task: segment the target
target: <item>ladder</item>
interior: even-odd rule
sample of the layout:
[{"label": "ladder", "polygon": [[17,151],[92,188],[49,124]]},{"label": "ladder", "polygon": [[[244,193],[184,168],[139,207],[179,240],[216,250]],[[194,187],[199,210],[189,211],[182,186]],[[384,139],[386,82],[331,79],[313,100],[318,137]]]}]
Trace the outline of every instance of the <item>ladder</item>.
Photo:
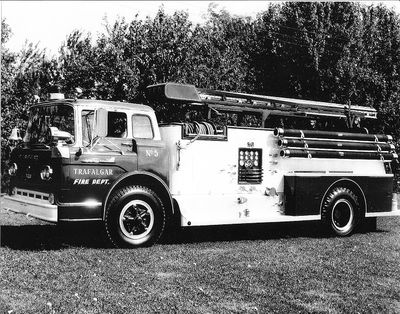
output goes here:
[{"label": "ladder", "polygon": [[193,105],[205,105],[212,109],[219,111],[245,113],[262,113],[264,118],[270,115],[314,117],[320,116],[344,118],[348,119],[352,123],[356,117],[373,119],[377,119],[377,113],[375,109],[368,107],[324,102],[299,99],[278,97],[232,92],[198,88],[193,85],[173,83],[172,82],[147,86],[146,96],[149,101],[183,103]]}]

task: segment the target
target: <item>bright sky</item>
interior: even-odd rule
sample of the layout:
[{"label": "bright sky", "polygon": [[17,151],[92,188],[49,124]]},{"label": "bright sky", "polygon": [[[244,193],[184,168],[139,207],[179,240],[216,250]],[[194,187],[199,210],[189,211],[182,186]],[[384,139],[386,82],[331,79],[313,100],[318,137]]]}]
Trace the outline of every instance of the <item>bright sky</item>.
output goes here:
[{"label": "bright sky", "polygon": [[[49,54],[56,54],[61,44],[74,29],[91,32],[93,36],[104,30],[103,18],[107,16],[108,21],[112,22],[119,17],[125,17],[129,22],[137,13],[142,20],[147,16],[154,17],[159,7],[164,4],[165,11],[170,14],[178,10],[187,11],[192,22],[197,23],[202,23],[208,7],[211,2],[207,1],[1,1],[1,12],[2,16],[10,26],[13,34],[6,46],[13,51],[19,51],[24,45],[25,41],[36,43],[39,42],[39,47],[45,48]],[[212,1],[221,9],[225,9],[232,14],[237,15],[255,17],[258,12],[265,11],[270,2],[266,1]],[[385,6],[394,7],[400,14],[400,1],[386,1]],[[368,1],[368,3],[377,3]]]},{"label": "bright sky", "polygon": [[[119,17],[125,17],[129,22],[137,13],[142,20],[147,16],[154,17],[160,6],[164,5],[166,13],[171,14],[177,10],[187,11],[192,22],[197,23],[204,21],[204,16],[210,3],[209,1],[1,1],[2,7],[2,16],[11,27],[13,34],[6,47],[16,52],[22,48],[26,40],[35,43],[40,42],[39,46],[52,53],[56,53],[62,42],[75,29],[91,32],[93,36],[104,30],[103,18],[107,16],[108,21],[112,22]],[[254,16],[267,8],[268,3],[261,1],[250,1],[246,2],[234,1],[221,2],[215,1],[219,8],[224,8],[233,14],[239,15]]]}]

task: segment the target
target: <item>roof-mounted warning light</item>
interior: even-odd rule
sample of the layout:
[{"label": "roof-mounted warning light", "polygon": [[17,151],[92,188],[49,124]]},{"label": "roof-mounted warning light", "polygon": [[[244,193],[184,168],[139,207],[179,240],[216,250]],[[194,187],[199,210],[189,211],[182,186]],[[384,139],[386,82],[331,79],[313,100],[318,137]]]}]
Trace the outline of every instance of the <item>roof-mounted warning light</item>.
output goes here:
[{"label": "roof-mounted warning light", "polygon": [[64,94],[60,93],[50,93],[49,99],[52,100],[61,100],[65,99]]},{"label": "roof-mounted warning light", "polygon": [[61,91],[61,88],[57,85],[53,85],[51,89],[49,95],[49,100],[61,100],[65,99],[64,95]]}]

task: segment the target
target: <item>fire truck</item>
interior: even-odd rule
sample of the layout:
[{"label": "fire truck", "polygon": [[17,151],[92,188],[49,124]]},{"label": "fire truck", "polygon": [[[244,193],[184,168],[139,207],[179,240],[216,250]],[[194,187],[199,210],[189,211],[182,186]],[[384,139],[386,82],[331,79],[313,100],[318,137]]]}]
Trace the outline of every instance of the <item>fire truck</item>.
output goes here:
[{"label": "fire truck", "polygon": [[136,247],[153,245],[169,229],[184,227],[262,223],[281,222],[320,221],[330,234],[347,237],[364,224],[376,224],[376,217],[400,215],[396,196],[393,192],[394,176],[397,158],[391,135],[369,134],[367,130],[360,127],[360,121],[371,121],[377,117],[376,110],[367,107],[203,89],[191,85],[172,83],[164,83],[147,87],[148,102],[164,108],[179,108],[186,112],[174,121],[158,124],[154,110],[148,105],[88,99],[65,99],[61,96],[30,107],[30,117],[23,141],[12,152],[8,171],[11,177],[8,195],[4,197],[3,206],[9,210],[54,223],[65,222],[97,221],[102,224],[109,242],[118,247]]}]

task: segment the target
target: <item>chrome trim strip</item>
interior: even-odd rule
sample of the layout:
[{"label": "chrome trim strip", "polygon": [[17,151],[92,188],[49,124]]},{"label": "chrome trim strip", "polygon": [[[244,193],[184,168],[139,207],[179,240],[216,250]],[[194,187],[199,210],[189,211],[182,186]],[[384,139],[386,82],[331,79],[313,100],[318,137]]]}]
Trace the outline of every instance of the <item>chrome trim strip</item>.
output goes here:
[{"label": "chrome trim strip", "polygon": [[81,162],[84,163],[96,163],[94,164],[103,163],[115,163],[115,157],[110,157],[112,158],[104,159],[97,158],[87,159],[82,159]]},{"label": "chrome trim strip", "polygon": [[383,217],[396,216],[400,216],[400,210],[395,210],[397,211],[383,212],[370,212],[365,214],[365,217]]},{"label": "chrome trim strip", "polygon": [[[384,178],[389,177],[393,178],[395,176],[392,174],[365,174],[353,173],[337,171],[338,172],[332,172],[326,173],[326,177],[340,177],[346,175],[352,178],[357,177],[355,178],[361,177],[366,178],[364,177],[377,178]],[[284,175],[287,176],[301,176],[308,177],[317,176],[315,175],[319,173],[310,173],[304,172],[300,173],[296,172],[286,172],[288,173]],[[321,175],[321,177],[325,177],[325,175]]]},{"label": "chrome trim strip", "polygon": [[[229,220],[224,221],[216,223],[210,223],[210,221],[201,221],[199,222],[195,220],[189,220],[181,215],[181,219],[180,224],[181,227],[188,228],[196,226],[208,226],[215,225],[213,226],[222,225],[239,225],[244,224],[267,223],[290,222],[321,221],[321,215],[308,215],[296,216],[284,215],[272,217],[272,216],[259,221],[253,221],[233,222]],[[190,221],[190,225],[187,225],[188,221]]]},{"label": "chrome trim strip", "polygon": [[102,221],[102,218],[96,218],[80,219],[72,219],[66,218],[64,219],[59,219],[59,221],[74,222],[83,222],[98,221]]},{"label": "chrome trim strip", "polygon": [[94,201],[84,201],[86,202],[68,203],[57,203],[58,206],[63,207],[88,207],[92,208],[94,207],[98,207],[102,206],[102,202]]}]

